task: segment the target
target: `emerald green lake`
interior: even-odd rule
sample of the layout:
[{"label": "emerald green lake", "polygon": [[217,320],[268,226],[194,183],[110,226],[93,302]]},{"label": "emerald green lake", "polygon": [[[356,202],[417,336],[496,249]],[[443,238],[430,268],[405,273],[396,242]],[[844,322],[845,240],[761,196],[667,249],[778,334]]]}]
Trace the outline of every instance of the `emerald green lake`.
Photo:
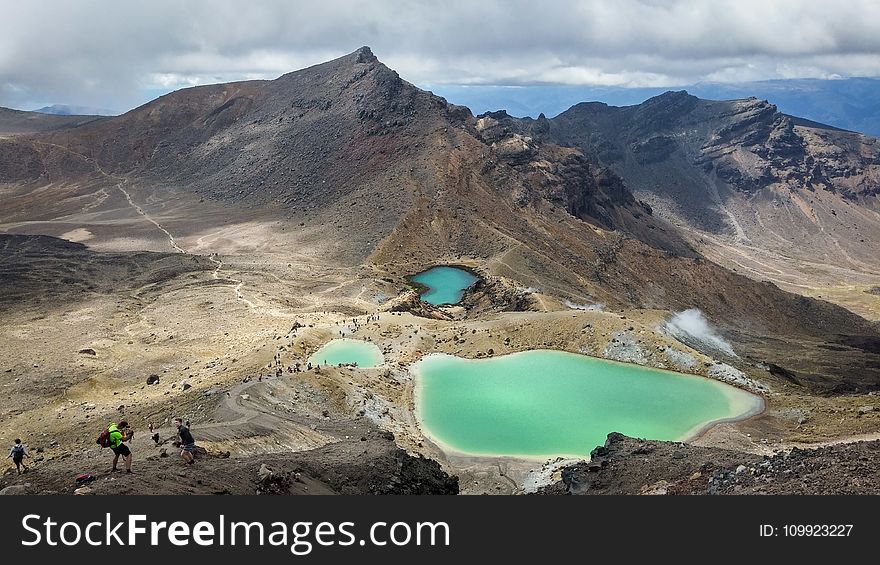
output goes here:
[{"label": "emerald green lake", "polygon": [[374,367],[380,365],[384,362],[384,357],[378,346],[373,343],[354,339],[334,339],[323,346],[307,360],[314,365],[321,365],[356,364],[360,368]]},{"label": "emerald green lake", "polygon": [[411,280],[428,288],[420,296],[422,300],[436,306],[458,303],[462,298],[465,290],[479,280],[477,276],[465,270],[453,267],[443,266],[438,266],[413,276]]},{"label": "emerald green lake", "polygon": [[444,449],[474,455],[542,457],[563,456],[587,457],[593,448],[604,444],[607,433],[618,432],[635,437],[660,440],[681,440],[690,437],[714,422],[742,417],[758,412],[764,404],[762,398],[714,380],[558,351],[534,350],[489,359],[469,360],[443,354],[428,355],[414,364],[416,412],[424,433]]}]

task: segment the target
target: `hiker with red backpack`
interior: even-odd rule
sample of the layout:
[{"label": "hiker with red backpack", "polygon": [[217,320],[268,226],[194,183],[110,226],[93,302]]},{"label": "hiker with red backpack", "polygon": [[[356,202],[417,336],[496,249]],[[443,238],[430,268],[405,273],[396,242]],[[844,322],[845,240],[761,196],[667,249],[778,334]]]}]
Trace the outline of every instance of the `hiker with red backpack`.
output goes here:
[{"label": "hiker with red backpack", "polygon": [[132,455],[131,450],[126,446],[124,442],[131,440],[134,434],[126,421],[122,421],[118,424],[114,423],[110,423],[107,429],[98,438],[97,443],[104,447],[109,447],[115,453],[111,471],[113,472],[117,471],[117,463],[120,456],[122,456],[126,469],[126,473],[131,473]]}]

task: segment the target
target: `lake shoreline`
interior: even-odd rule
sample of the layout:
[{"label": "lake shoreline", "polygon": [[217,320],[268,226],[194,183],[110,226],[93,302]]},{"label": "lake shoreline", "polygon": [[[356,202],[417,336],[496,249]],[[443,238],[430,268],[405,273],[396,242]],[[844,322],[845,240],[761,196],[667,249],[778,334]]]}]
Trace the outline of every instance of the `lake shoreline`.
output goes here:
[{"label": "lake shoreline", "polygon": [[[405,277],[407,281],[417,292],[421,300],[435,307],[453,306],[459,304],[463,299],[468,290],[473,288],[477,284],[485,278],[472,268],[465,265],[453,264],[444,264],[442,265],[435,265],[417,273]],[[456,291],[458,295],[457,299],[453,302],[447,301],[436,303],[424,297],[433,292],[439,292],[440,288],[429,285],[415,278],[426,276],[433,272],[444,269],[461,271],[475,278],[465,286]]]},{"label": "lake shoreline", "polygon": [[[693,379],[697,382],[712,382],[717,391],[725,396],[734,414],[700,422],[671,438],[645,437],[665,441],[691,442],[700,438],[708,431],[719,424],[746,420],[762,413],[766,410],[766,403],[763,397],[721,381],[707,377],[603,359],[572,352],[546,349],[536,349],[517,352],[497,357],[478,359],[469,359],[441,353],[429,353],[408,368],[413,377],[412,399],[415,421],[422,436],[440,450],[451,460],[455,459],[463,461],[499,459],[508,458],[514,460],[538,463],[557,458],[567,458],[589,460],[589,451],[601,444],[594,446],[585,452],[568,453],[563,451],[543,454],[484,452],[462,449],[439,437],[426,422],[423,414],[425,377],[419,365],[427,359],[437,356],[453,358],[469,364],[481,364],[490,363],[501,358],[508,358],[538,353],[548,353],[588,360],[626,369],[669,375],[677,379]],[[607,433],[617,432],[629,435],[633,433],[610,428]],[[635,433],[634,437],[651,435]],[[683,381],[679,381],[676,385],[680,386]]]},{"label": "lake shoreline", "polygon": [[[355,365],[359,368],[371,368],[383,365],[385,361],[382,351],[375,343],[358,339],[343,337],[329,340],[308,357],[307,361],[313,365],[319,366],[324,365],[336,366],[341,365]],[[345,348],[356,348],[350,351]],[[331,361],[327,361],[327,357],[331,357]]]}]

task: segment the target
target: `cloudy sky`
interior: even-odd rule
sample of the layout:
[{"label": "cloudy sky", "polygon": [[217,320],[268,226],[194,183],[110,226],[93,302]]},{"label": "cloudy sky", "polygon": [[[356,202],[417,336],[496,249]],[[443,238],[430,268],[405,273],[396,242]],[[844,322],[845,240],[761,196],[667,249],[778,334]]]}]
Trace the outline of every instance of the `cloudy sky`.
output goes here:
[{"label": "cloudy sky", "polygon": [[30,0],[5,3],[0,29],[0,106],[34,108],[55,102],[124,111],[174,88],[248,78],[269,78],[350,52],[362,45],[370,45],[377,56],[411,82],[424,87],[463,84],[519,85],[550,84],[638,87],[677,86],[709,81],[736,82],[778,78],[880,76],[880,3],[876,0],[822,1],[800,0],[608,0],[387,1],[345,0],[301,1],[153,0],[141,3],[112,0]]}]

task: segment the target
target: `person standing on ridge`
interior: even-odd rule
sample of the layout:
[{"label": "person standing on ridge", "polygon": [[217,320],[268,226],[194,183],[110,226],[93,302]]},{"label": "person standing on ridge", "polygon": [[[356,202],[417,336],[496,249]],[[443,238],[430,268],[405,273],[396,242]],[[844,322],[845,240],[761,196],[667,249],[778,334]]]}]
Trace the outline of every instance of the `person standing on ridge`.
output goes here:
[{"label": "person standing on ridge", "polygon": [[131,474],[132,457],[132,453],[128,446],[123,443],[131,440],[134,434],[130,429],[127,421],[122,421],[118,424],[112,423],[108,426],[108,430],[110,437],[110,447],[114,453],[113,463],[111,471],[117,471],[117,463],[120,456],[122,456],[126,469],[126,473]]},{"label": "person standing on ridge", "polygon": [[188,426],[184,425],[182,418],[178,417],[173,420],[178,430],[178,435],[180,440],[179,444],[181,449],[181,455],[184,460],[186,465],[194,465],[195,461],[193,453],[196,447],[194,439],[190,431]]},{"label": "person standing on ridge", "polygon": [[22,469],[26,472],[28,467],[23,464],[24,457],[29,457],[25,447],[19,438],[14,440],[14,444],[6,458],[12,458],[19,475],[23,472]]}]

